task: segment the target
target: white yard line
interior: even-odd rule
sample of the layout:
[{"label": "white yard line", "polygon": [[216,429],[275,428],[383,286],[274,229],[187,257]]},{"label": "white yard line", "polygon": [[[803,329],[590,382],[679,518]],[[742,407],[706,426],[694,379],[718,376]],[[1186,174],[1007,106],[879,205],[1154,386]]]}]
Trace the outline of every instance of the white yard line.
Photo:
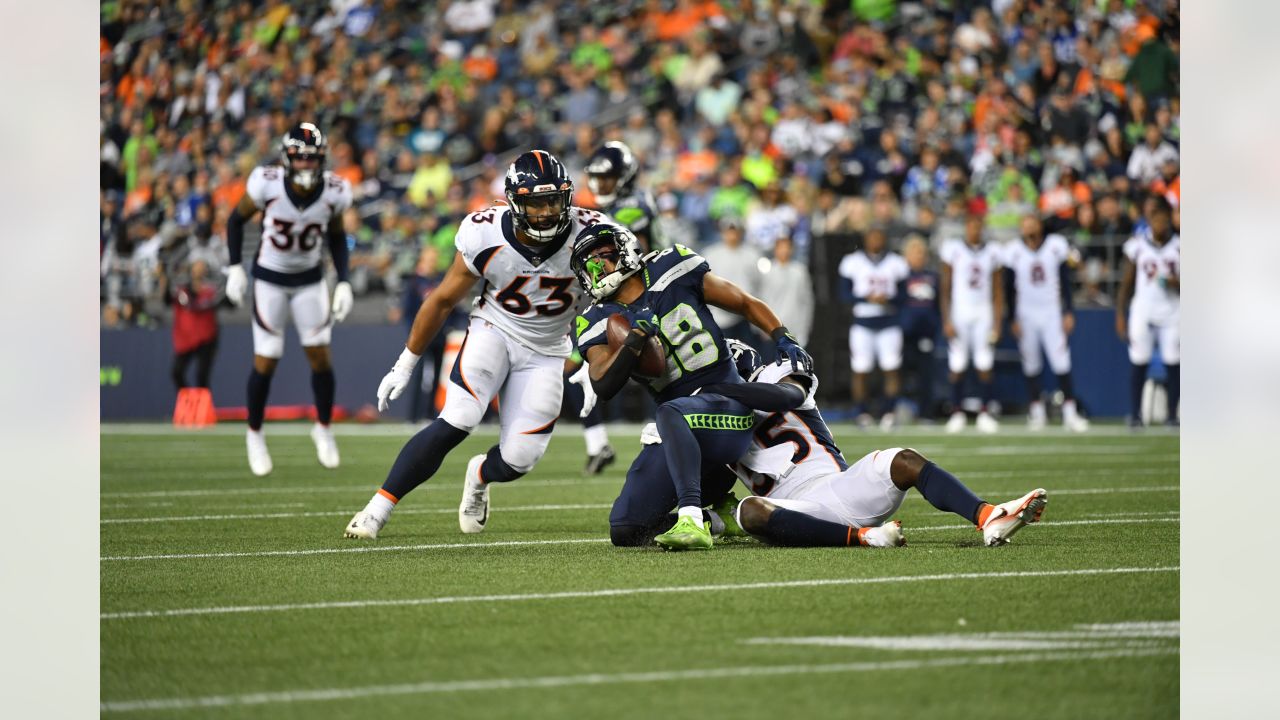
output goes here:
[{"label": "white yard line", "polygon": [[[1044,525],[1061,526],[1112,524],[1141,524],[1167,522],[1180,523],[1180,517],[1145,517],[1143,518],[1121,518],[1099,519],[1065,520],[1061,521],[1049,520],[1043,522]],[[965,529],[975,529],[974,524],[952,524],[948,525],[903,525],[903,531],[908,537],[914,532]]]},{"label": "white yard line", "polygon": [[500,595],[432,597],[393,599],[359,600],[248,606],[226,606],[114,612],[100,614],[100,620],[177,617],[314,610],[417,606],[482,602],[520,602],[540,600],[578,599],[655,594],[735,591],[811,587],[821,587],[937,581],[984,580],[1011,578],[1178,572],[1179,566],[1155,567],[1066,569],[1058,570],[887,576],[864,578],[837,578],[733,584],[624,588],[598,590]]},{"label": "white yard line", "polygon": [[749,677],[775,677],[792,675],[924,670],[970,666],[994,666],[1046,662],[1075,662],[1178,654],[1178,647],[1162,648],[1130,648],[1100,651],[1031,653],[927,659],[797,665],[745,666],[714,668],[692,668],[670,671],[514,678],[489,678],[474,680],[442,681],[356,687],[293,690],[232,695],[101,702],[101,713],[180,710],[348,700],[364,698],[463,692],[489,692],[493,691],[643,683],[681,682]]}]

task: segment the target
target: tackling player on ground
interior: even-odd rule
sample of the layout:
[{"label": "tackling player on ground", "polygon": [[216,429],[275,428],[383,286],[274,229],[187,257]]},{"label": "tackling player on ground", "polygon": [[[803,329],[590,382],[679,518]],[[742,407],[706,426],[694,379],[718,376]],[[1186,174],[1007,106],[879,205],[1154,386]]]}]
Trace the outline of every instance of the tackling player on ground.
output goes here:
[{"label": "tackling player on ground", "polygon": [[[348,279],[348,247],[341,217],[353,200],[350,182],[325,170],[326,138],[313,123],[301,123],[290,130],[282,140],[281,157],[283,167],[263,166],[254,169],[247,182],[245,193],[227,220],[227,234],[230,262],[226,287],[227,298],[237,305],[243,304],[249,279],[242,263],[245,222],[262,211],[262,236],[254,262],[253,323],[254,359],[247,390],[248,424],[246,439],[250,470],[259,477],[271,473],[273,466],[262,429],[271,380],[284,349],[284,328],[291,316],[311,369],[317,421],[311,432],[320,463],[327,468],[337,468],[341,459],[330,427],[335,386],[329,347],[333,322],[343,320],[353,307],[353,294]],[[328,245],[337,275],[331,308],[323,277],[322,240]]]},{"label": "tackling player on ground", "polygon": [[380,411],[405,390],[417,361],[456,303],[465,298],[479,279],[484,287],[472,311],[467,335],[450,374],[446,402],[439,417],[405,444],[381,488],[345,528],[346,538],[375,539],[398,502],[410,491],[434,475],[446,455],[478,425],[495,394],[500,398],[501,435],[498,444],[468,462],[458,519],[463,533],[483,531],[488,518],[490,483],[513,481],[531,470],[544,453],[561,406],[564,361],[572,349],[568,333],[579,294],[570,266],[572,240],[582,229],[605,219],[597,212],[572,206],[573,184],[561,163],[547,151],[535,150],[520,155],[509,168],[505,182],[507,204],[472,213],[462,222],[456,237],[457,254],[439,287],[427,297],[417,314],[403,353],[377,389]]},{"label": "tackling player on ground", "polygon": [[785,363],[764,365],[758,353],[745,344],[729,341],[738,372],[749,381],[746,390],[762,383],[792,384],[804,390],[805,402],[790,412],[760,413],[754,432],[756,444],[731,468],[752,494],[737,505],[736,518],[745,531],[774,544],[794,546],[891,546],[904,544],[899,522],[890,521],[913,486],[935,508],[957,514],[981,530],[986,546],[1003,545],[1024,525],[1038,521],[1048,500],[1045,490],[1038,488],[1018,499],[998,505],[986,503],[950,473],[911,448],[889,448],[869,453],[850,466],[845,460],[813,399],[818,383],[812,372],[798,372]]}]

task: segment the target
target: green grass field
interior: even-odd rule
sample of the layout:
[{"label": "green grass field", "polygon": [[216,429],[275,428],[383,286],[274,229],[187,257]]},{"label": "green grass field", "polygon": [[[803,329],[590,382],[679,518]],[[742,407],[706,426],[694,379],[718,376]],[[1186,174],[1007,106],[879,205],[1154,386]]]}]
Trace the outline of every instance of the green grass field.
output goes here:
[{"label": "green grass field", "polygon": [[908,429],[891,437],[837,425],[835,435],[850,460],[879,447],[908,444],[955,473],[981,496],[998,503],[1045,486],[1050,501],[1041,524],[1024,529],[1008,547],[988,548],[957,516],[938,512],[913,491],[899,513],[910,545],[896,549],[779,549],[749,541],[725,542],[706,554],[617,549],[607,543],[607,512],[639,443],[633,428],[612,433],[622,459],[602,477],[582,479],[583,444],[573,425],[557,432],[546,456],[531,475],[495,490],[487,532],[465,536],[457,530],[456,511],[466,461],[497,437],[483,428],[448,458],[437,476],[405,499],[377,542],[343,540],[342,527],[378,487],[408,433],[408,427],[338,428],[342,469],[322,470],[302,424],[267,428],[276,471],[266,480],[249,475],[240,425],[199,432],[107,425],[101,443],[101,697],[104,716],[280,718],[403,718],[898,717],[1170,718],[1179,714],[1178,436],[1101,428],[1086,436],[1012,431],[991,438]]}]

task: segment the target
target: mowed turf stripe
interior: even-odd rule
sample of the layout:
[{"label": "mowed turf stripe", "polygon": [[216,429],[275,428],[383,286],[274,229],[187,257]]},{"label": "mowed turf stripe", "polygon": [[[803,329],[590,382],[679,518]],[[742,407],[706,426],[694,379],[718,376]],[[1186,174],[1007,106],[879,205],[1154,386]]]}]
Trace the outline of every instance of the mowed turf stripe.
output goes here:
[{"label": "mowed turf stripe", "polygon": [[1159,567],[1099,568],[1001,572],[887,576],[864,578],[830,578],[802,580],[692,586],[668,586],[519,594],[454,596],[395,599],[361,600],[246,606],[230,606],[118,612],[100,614],[100,621],[114,620],[300,611],[309,610],[354,609],[374,607],[397,607],[486,602],[520,602],[542,600],[602,598],[648,594],[734,591],[920,582],[1042,577],[1177,572],[1180,566]]},{"label": "mowed turf stripe", "polygon": [[100,562],[168,560],[289,556],[297,556],[415,550],[453,549],[460,548],[505,547],[609,542],[608,538],[592,538],[590,539],[571,539],[461,543],[448,543],[409,545],[376,545],[361,541],[352,541],[352,546],[337,548],[318,548],[301,550],[251,551],[241,552],[119,556],[108,556],[100,557]]},{"label": "mowed turf stripe", "polygon": [[[118,518],[101,519],[100,524],[122,524],[201,521],[233,521],[263,519],[281,519],[341,516],[351,514],[350,508],[339,510],[263,513],[244,513]],[[1136,486],[1119,488],[1086,488],[1055,490],[1050,493],[1054,496],[1147,492],[1165,492],[1178,490],[1179,486]],[[607,503],[590,504],[551,504],[501,507],[500,512],[526,512],[605,509],[612,506]],[[453,514],[457,508],[405,508],[397,511],[397,516],[408,514]],[[907,499],[924,500],[919,494],[910,494]],[[1127,516],[1143,513],[1119,513]],[[991,490],[982,494],[992,495]]]},{"label": "mowed turf stripe", "polygon": [[[146,523],[196,521],[214,521],[293,518],[338,516],[352,514],[350,510],[242,514],[198,515],[159,517],[112,518],[99,520],[101,524]],[[607,502],[596,504],[554,504],[501,507],[501,512],[525,512],[604,509],[611,507]],[[397,516],[407,514],[452,514],[457,512],[457,508],[410,508],[398,510]]]},{"label": "mowed turf stripe", "polygon": [[520,678],[495,678],[342,688],[313,689],[203,697],[101,702],[100,707],[102,713],[179,710],[347,700],[364,698],[443,693],[556,688],[572,686],[675,682],[797,675],[938,669],[971,666],[993,666],[1048,662],[1091,661],[1179,654],[1177,646],[1156,648],[1130,648],[1081,652],[1052,652],[871,662],[857,662],[808,665],[744,666],[717,668],[694,668],[671,671]]}]

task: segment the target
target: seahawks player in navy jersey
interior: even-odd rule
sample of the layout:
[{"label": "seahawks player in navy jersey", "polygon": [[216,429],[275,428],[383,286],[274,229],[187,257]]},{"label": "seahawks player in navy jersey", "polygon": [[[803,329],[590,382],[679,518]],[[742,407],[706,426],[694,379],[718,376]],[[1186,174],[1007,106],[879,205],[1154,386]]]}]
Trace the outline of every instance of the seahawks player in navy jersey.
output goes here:
[{"label": "seahawks player in navy jersey", "polygon": [[[639,378],[659,404],[655,422],[663,441],[660,447],[646,446],[634,461],[609,517],[613,544],[632,547],[654,541],[669,549],[710,549],[714,542],[703,520],[702,469],[729,462],[744,453],[751,440],[752,417],[749,406],[722,393],[692,394],[710,384],[741,384],[720,329],[711,316],[708,304],[739,313],[776,340],[780,360],[811,373],[812,360],[765,304],[712,272],[704,259],[682,245],[641,256],[635,235],[621,227],[601,222],[580,232],[574,243],[571,266],[584,290],[595,300],[576,321],[577,343],[589,362],[592,387],[603,400],[613,397],[633,375],[641,350],[652,336],[658,336],[667,358],[663,374],[658,378]],[[628,318],[632,326],[623,346],[610,351],[606,333],[609,316],[620,313]],[[677,508],[677,521],[668,531],[658,534],[672,507]]]},{"label": "seahawks player in navy jersey", "polygon": [[654,221],[657,215],[653,198],[650,193],[637,187],[636,182],[639,172],[639,164],[634,154],[626,144],[619,141],[610,141],[605,143],[593,153],[586,166],[587,183],[596,200],[598,210],[612,217],[616,223],[624,226],[636,236],[642,253],[663,249],[667,246],[658,235]]}]

